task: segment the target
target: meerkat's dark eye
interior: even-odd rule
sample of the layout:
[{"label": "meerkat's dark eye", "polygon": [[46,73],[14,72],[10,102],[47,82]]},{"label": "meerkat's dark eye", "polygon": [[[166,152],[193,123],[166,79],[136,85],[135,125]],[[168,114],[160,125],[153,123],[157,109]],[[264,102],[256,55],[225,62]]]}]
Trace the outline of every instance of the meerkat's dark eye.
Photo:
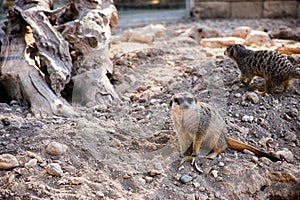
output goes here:
[{"label": "meerkat's dark eye", "polygon": [[229,51],[229,55],[233,56],[234,52],[234,49],[232,47]]},{"label": "meerkat's dark eye", "polygon": [[179,105],[180,103],[179,99],[177,98],[175,98],[174,97],[173,102]]}]

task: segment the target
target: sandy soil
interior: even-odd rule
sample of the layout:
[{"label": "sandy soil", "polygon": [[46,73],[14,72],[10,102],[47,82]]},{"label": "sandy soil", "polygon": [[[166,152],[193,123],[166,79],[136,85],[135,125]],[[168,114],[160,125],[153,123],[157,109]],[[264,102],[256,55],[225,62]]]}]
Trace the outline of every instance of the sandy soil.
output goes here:
[{"label": "sandy soil", "polygon": [[[233,81],[238,78],[239,71],[232,61],[223,55],[225,48],[211,49],[202,48],[199,44],[201,37],[193,38],[186,35],[186,31],[194,27],[202,26],[206,29],[212,29],[223,35],[228,35],[235,27],[247,25],[256,30],[267,30],[284,25],[293,28],[297,27],[297,22],[293,20],[208,20],[199,22],[181,22],[163,25],[164,29],[155,35],[154,41],[150,44],[138,42],[120,42],[119,38],[124,36],[124,29],[117,32],[111,46],[111,56],[116,70],[112,77],[112,81],[122,101],[119,105],[109,107],[99,106],[88,108],[78,108],[82,114],[79,118],[46,117],[39,119],[34,118],[26,107],[21,107],[15,102],[0,104],[0,154],[8,153],[16,156],[20,165],[12,170],[0,170],[0,199],[300,199],[300,177],[299,156],[300,122],[299,101],[300,81],[294,81],[292,86],[287,92],[274,95],[257,95],[258,102],[251,102],[251,98],[254,94],[238,82]],[[180,165],[179,148],[176,135],[173,129],[170,117],[168,104],[172,94],[182,91],[191,91],[201,101],[212,103],[220,110],[228,125],[228,135],[269,152],[285,151],[292,154],[291,160],[274,163],[265,158],[258,158],[251,154],[227,150],[212,161],[201,157],[196,161],[198,168],[187,163]],[[66,152],[58,156],[51,156],[45,150],[48,144],[53,141],[66,145]],[[59,163],[63,172],[61,176],[50,175],[45,170],[50,163]],[[259,87],[263,82],[258,78],[253,84]],[[138,32],[138,28],[132,30]]]}]

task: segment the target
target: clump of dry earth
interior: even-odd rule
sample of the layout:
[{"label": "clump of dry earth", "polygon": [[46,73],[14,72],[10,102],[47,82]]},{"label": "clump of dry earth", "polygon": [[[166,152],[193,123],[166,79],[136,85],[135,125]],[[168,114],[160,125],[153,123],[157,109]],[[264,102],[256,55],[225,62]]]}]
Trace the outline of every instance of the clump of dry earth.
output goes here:
[{"label": "clump of dry earth", "polygon": [[[113,36],[111,48],[111,57],[114,63],[114,73],[109,76],[123,103],[112,106],[77,107],[81,114],[79,118],[65,118],[53,116],[36,119],[30,113],[28,108],[19,106],[17,102],[0,103],[0,150],[1,154],[0,163],[6,164],[11,158],[14,165],[0,171],[0,199],[297,199],[300,195],[299,139],[300,123],[299,101],[300,81],[294,81],[293,85],[286,93],[262,96],[243,86],[238,81],[239,71],[232,61],[223,55],[226,46],[237,41],[246,44],[253,30],[254,37],[249,44],[249,48],[258,49],[267,49],[293,51],[292,57],[297,65],[300,44],[294,40],[280,40],[273,38],[278,27],[286,27],[293,36],[297,36],[299,23],[295,20],[206,20],[197,22],[180,22],[172,24],[155,24],[144,27],[122,30]],[[250,144],[281,156],[285,161],[274,163],[265,158],[258,158],[247,151],[243,153],[227,150],[212,161],[202,158],[197,159],[197,168],[187,163],[181,166],[176,136],[173,130],[169,114],[168,103],[173,93],[190,90],[199,100],[215,104],[224,116],[228,125],[228,135]],[[263,83],[261,79],[255,79],[253,88],[260,87]],[[246,31],[245,35],[236,35],[238,30],[241,34]]]}]

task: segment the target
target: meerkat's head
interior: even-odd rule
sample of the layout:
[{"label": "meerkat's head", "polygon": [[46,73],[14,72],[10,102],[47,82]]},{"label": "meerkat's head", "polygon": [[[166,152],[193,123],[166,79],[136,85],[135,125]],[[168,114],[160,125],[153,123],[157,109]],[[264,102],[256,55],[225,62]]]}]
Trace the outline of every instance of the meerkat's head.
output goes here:
[{"label": "meerkat's head", "polygon": [[172,96],[170,103],[170,108],[172,108],[174,110],[178,110],[188,109],[197,104],[197,100],[196,99],[192,94],[188,92],[183,92],[185,93],[178,93]]},{"label": "meerkat's head", "polygon": [[236,59],[240,53],[244,51],[245,50],[247,49],[242,45],[240,44],[235,44],[233,45],[232,45],[228,47],[227,48],[224,53],[224,55],[225,55],[231,58],[232,59],[236,60]]}]

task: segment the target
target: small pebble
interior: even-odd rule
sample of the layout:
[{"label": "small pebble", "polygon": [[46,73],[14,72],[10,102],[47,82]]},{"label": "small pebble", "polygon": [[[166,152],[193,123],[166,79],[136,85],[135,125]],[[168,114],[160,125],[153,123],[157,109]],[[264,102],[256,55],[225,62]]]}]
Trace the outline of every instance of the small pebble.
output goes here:
[{"label": "small pebble", "polygon": [[84,181],[82,178],[78,177],[73,177],[71,180],[71,184],[74,185],[81,185]]},{"label": "small pebble", "polygon": [[257,163],[258,161],[258,157],[254,156],[252,156],[251,159],[252,162]]},{"label": "small pebble", "polygon": [[18,166],[19,164],[19,163],[17,159],[14,155],[8,154],[4,154],[0,155],[0,169],[10,169]]},{"label": "small pebble", "polygon": [[294,160],[293,155],[293,153],[289,150],[285,148],[283,150],[279,151],[278,151],[275,153],[277,157],[282,158],[288,162],[292,162]]},{"label": "small pebble", "polygon": [[33,153],[29,151],[26,151],[25,153],[28,157],[32,158],[36,158],[36,155]]},{"label": "small pebble", "polygon": [[123,176],[124,179],[128,179],[132,177],[132,174],[127,173],[124,175]]},{"label": "small pebble", "polygon": [[180,181],[185,184],[193,180],[193,178],[191,176],[187,175],[183,175],[182,177],[181,175]]},{"label": "small pebble", "polygon": [[152,170],[148,172],[149,175],[153,177],[157,175],[160,175],[161,173],[161,171],[157,170]]},{"label": "small pebble", "polygon": [[219,162],[218,165],[220,167],[224,167],[225,166],[224,162]]},{"label": "small pebble", "polygon": [[196,188],[199,188],[200,187],[200,183],[198,182],[193,182],[193,186]]},{"label": "small pebble", "polygon": [[289,117],[294,118],[298,116],[298,110],[295,108],[293,108],[286,113]]},{"label": "small pebble", "polygon": [[245,122],[253,122],[254,118],[255,117],[251,116],[246,115],[242,117],[242,121]]},{"label": "small pebble", "polygon": [[182,165],[177,169],[180,171],[184,169],[185,168],[184,165]]},{"label": "small pebble", "polygon": [[97,191],[96,194],[97,197],[103,198],[105,196],[103,192],[99,191]]},{"label": "small pebble", "polygon": [[153,177],[147,176],[143,179],[145,179],[146,183],[150,183],[153,182]]},{"label": "small pebble", "polygon": [[181,177],[181,175],[180,174],[176,174],[174,177],[175,180],[179,181]]},{"label": "small pebble", "polygon": [[60,165],[57,163],[52,163],[48,165],[47,164],[46,171],[47,173],[52,175],[60,177],[61,175],[62,177],[63,172]]},{"label": "small pebble", "polygon": [[56,142],[52,142],[50,143],[49,143],[46,149],[46,152],[51,155],[56,156],[61,155],[65,153],[68,147],[66,145]]},{"label": "small pebble", "polygon": [[259,96],[254,92],[248,92],[246,95],[246,99],[250,101],[251,103],[256,104],[259,102]]},{"label": "small pebble", "polygon": [[211,173],[215,179],[216,178],[218,177],[218,171],[216,170],[212,170]]},{"label": "small pebble", "polygon": [[30,168],[36,166],[38,161],[35,157],[34,159],[29,160],[26,164],[25,162],[25,167],[28,168]]},{"label": "small pebble", "polygon": [[240,93],[236,93],[234,96],[234,97],[239,98],[242,96]]}]

